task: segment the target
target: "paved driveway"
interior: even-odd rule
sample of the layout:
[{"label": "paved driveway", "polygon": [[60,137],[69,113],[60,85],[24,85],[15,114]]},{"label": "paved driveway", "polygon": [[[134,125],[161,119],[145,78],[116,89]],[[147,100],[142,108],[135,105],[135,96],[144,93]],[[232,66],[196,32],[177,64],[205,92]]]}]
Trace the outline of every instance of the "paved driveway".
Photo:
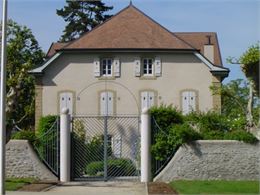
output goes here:
[{"label": "paved driveway", "polygon": [[144,183],[124,182],[93,182],[85,183],[87,182],[81,183],[75,183],[71,182],[73,183],[68,183],[61,186],[54,187],[45,192],[7,192],[7,195],[57,195],[61,194],[66,195],[146,195],[146,190],[145,185]]}]

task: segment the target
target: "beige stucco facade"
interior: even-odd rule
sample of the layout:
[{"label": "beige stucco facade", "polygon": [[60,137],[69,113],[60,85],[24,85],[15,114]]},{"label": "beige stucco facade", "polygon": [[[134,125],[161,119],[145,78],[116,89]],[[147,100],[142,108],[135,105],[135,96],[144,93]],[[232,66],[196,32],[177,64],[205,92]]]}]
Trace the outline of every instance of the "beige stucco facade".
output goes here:
[{"label": "beige stucco facade", "polygon": [[[78,115],[94,115],[99,114],[100,102],[100,92],[107,90],[112,91],[114,95],[114,115],[129,114],[140,114],[141,102],[140,95],[142,91],[151,91],[155,92],[155,105],[163,104],[175,106],[181,110],[181,92],[186,89],[196,91],[197,99],[197,108],[201,111],[207,111],[220,106],[220,96],[213,96],[209,88],[212,84],[217,85],[221,84],[220,80],[213,77],[209,67],[201,61],[192,53],[165,53],[161,54],[155,53],[144,54],[130,53],[112,53],[100,54],[91,53],[69,54],[67,53],[60,56],[45,69],[42,78],[42,86],[37,85],[38,93],[36,97],[37,105],[41,105],[41,110],[36,111],[36,122],[42,112],[42,115],[55,114],[59,114],[59,93],[64,91],[73,92],[73,114]],[[160,77],[135,77],[135,72],[134,61],[136,57],[149,57],[154,58],[160,56],[162,72]],[[101,59],[105,57],[116,58],[120,59],[120,77],[104,78],[94,76],[94,59],[98,58]]]}]

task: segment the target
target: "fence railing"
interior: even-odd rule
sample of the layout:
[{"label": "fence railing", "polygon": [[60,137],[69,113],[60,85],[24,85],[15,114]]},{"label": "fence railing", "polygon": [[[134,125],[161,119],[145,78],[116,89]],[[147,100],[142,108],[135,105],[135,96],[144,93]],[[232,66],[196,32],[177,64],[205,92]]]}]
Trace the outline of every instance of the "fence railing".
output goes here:
[{"label": "fence railing", "polygon": [[41,161],[57,176],[59,176],[59,164],[60,166],[59,158],[59,154],[60,148],[59,150],[60,145],[59,142],[60,138],[59,133],[60,126],[59,121],[59,117],[57,117],[55,121],[51,126],[46,132],[36,139],[34,146],[34,148],[36,151]]},{"label": "fence railing", "polygon": [[72,122],[72,176],[74,180],[96,180],[121,179],[132,179],[135,177],[139,176],[139,143],[140,139],[139,130],[139,118],[135,116],[74,116]]},{"label": "fence railing", "polygon": [[[175,152],[174,150],[173,152],[164,159],[163,160],[159,160],[155,159],[155,155],[152,155],[152,172],[154,177],[159,174],[161,170],[165,167],[172,158],[174,156]],[[156,137],[160,134],[166,134],[166,132],[162,129],[159,126],[154,117],[151,118],[152,137],[152,145],[156,143]]]}]

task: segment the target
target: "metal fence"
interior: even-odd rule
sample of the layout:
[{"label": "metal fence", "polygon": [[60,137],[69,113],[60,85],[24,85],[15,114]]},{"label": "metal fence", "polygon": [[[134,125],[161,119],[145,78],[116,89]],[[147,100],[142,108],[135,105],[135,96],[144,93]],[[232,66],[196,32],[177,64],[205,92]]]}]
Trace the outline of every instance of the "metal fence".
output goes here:
[{"label": "metal fence", "polygon": [[123,179],[138,179],[140,171],[140,144],[139,121],[139,117],[135,116],[75,116],[72,120],[72,180],[100,180]]},{"label": "metal fence", "polygon": [[[162,160],[159,160],[155,159],[154,155],[152,155],[152,169],[153,177],[154,177],[159,174],[161,170],[165,167],[172,158],[174,156],[175,152],[174,150],[170,155],[166,156],[168,157]],[[166,134],[166,132],[160,128],[154,117],[151,118],[152,137],[152,145],[156,143],[156,137],[161,134]]]},{"label": "metal fence", "polygon": [[35,141],[34,148],[36,151],[41,161],[57,176],[59,176],[59,168],[60,164],[59,159],[60,144],[59,143],[60,138],[59,133],[60,128],[59,121],[59,117],[57,117],[55,121],[48,130]]}]

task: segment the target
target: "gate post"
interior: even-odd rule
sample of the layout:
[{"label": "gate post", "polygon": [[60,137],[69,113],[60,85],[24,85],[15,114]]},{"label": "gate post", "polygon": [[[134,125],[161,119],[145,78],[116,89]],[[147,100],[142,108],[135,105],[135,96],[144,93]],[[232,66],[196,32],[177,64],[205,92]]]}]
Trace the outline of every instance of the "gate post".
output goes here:
[{"label": "gate post", "polygon": [[151,181],[151,119],[150,115],[149,110],[148,108],[144,108],[142,111],[141,118],[141,182],[147,182]]},{"label": "gate post", "polygon": [[60,117],[60,181],[63,182],[69,182],[70,180],[70,163],[71,159],[70,154],[71,154],[70,131],[70,120],[69,109],[67,108],[63,108]]}]

